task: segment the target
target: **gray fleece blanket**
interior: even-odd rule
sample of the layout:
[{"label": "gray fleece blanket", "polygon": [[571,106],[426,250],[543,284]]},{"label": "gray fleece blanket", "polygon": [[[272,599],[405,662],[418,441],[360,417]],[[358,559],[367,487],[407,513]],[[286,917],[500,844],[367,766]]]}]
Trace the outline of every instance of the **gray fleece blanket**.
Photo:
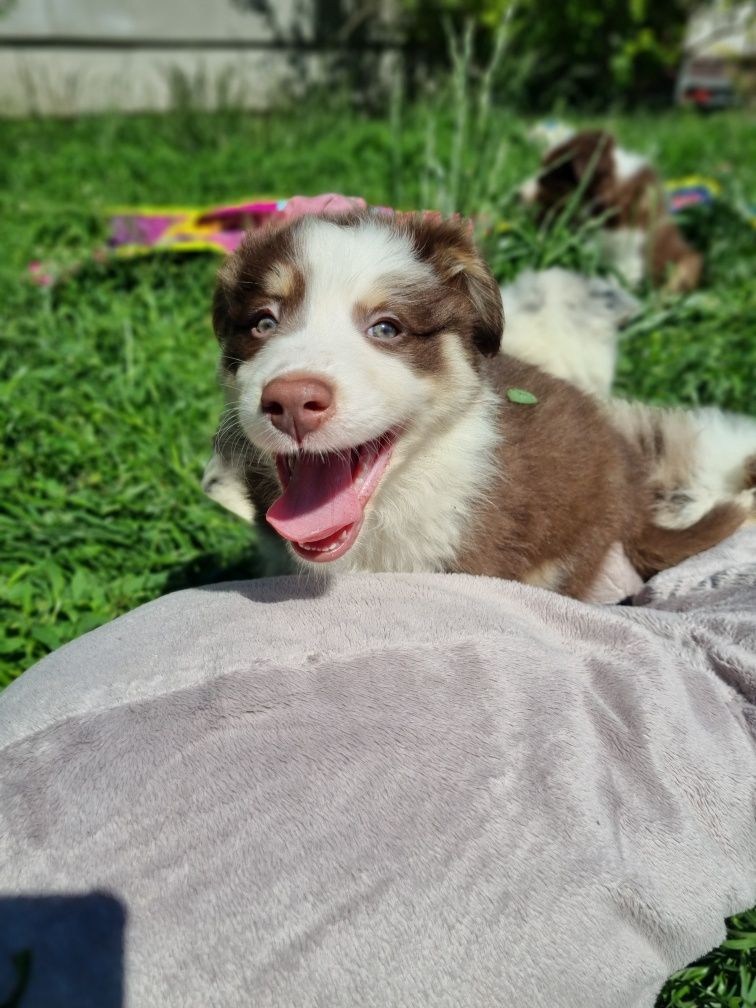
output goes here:
[{"label": "gray fleece blanket", "polygon": [[756,754],[756,529],[655,578],[629,606],[595,607],[514,583],[466,576],[346,576],[325,588],[294,578],[223,584],[163,597],[68,645],[35,666],[0,697],[0,1001],[20,991],[19,1008],[145,1008],[283,1006],[650,1008],[665,977],[723,939],[723,917],[756,903]]}]

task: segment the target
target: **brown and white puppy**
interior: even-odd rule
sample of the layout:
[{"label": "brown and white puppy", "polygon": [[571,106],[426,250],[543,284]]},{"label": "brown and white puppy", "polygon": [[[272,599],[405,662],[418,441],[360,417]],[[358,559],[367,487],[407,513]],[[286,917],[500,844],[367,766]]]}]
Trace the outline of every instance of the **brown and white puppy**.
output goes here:
[{"label": "brown and white puppy", "polygon": [[601,218],[599,241],[602,252],[629,284],[638,284],[645,275],[654,284],[676,292],[690,291],[698,286],[703,268],[703,259],[683,238],[666,208],[664,190],[659,176],[647,161],[638,155],[618,147],[612,135],[602,130],[584,130],[574,134],[546,152],[539,175],[524,185],[521,191],[523,198],[537,205],[542,219],[551,219],[573,199],[577,199],[578,218]]},{"label": "brown and white puppy", "polygon": [[[240,494],[267,508],[267,519],[306,567],[344,571],[459,571],[513,579],[586,598],[611,548],[618,543],[643,577],[717,542],[743,522],[746,511],[735,503],[717,504],[688,529],[662,529],[653,522],[653,492],[642,455],[594,398],[530,365],[499,353],[503,321],[500,291],[462,223],[408,215],[374,215],[368,212],[338,219],[304,217],[279,230],[251,234],[221,270],[214,303],[214,325],[222,348],[221,373],[228,395],[228,420],[205,480],[206,490],[219,498],[227,473],[242,474]],[[535,402],[519,403],[515,388],[530,393]]]}]

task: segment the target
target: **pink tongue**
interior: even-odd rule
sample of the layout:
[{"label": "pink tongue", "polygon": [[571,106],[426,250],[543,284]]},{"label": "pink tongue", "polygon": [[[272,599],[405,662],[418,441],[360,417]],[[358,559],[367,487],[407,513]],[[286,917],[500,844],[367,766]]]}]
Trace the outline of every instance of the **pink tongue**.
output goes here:
[{"label": "pink tongue", "polygon": [[350,454],[334,454],[324,457],[304,455],[297,461],[288,486],[267,512],[266,519],[283,538],[299,543],[313,542],[324,538],[357,521],[362,516],[362,509],[353,485]]}]

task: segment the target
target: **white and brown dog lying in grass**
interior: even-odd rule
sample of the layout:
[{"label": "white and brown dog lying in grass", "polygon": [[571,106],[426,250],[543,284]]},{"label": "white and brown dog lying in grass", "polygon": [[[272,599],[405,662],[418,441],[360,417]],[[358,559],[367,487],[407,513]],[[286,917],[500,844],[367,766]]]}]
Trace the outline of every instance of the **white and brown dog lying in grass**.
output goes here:
[{"label": "white and brown dog lying in grass", "polygon": [[[222,268],[214,302],[214,325],[222,348],[221,374],[228,393],[229,413],[204,480],[206,491],[234,510],[233,494],[267,508],[267,519],[306,567],[343,571],[456,571],[514,579],[581,598],[589,597],[609,553],[619,546],[644,578],[722,540],[748,517],[745,495],[719,500],[687,528],[665,528],[657,523],[659,459],[643,455],[643,431],[574,386],[499,351],[503,325],[501,293],[463,223],[413,215],[386,216],[365,212],[339,218],[304,217],[277,230],[252,233]],[[661,434],[655,448],[665,453]]]},{"label": "white and brown dog lying in grass", "polygon": [[526,201],[535,204],[543,221],[553,219],[570,205],[574,220],[601,220],[598,241],[604,256],[630,284],[638,284],[645,276],[654,284],[676,292],[691,291],[699,285],[704,260],[684,239],[666,208],[665,192],[659,175],[645,159],[618,146],[610,133],[600,130],[583,130],[559,139],[544,155],[539,175],[522,186],[521,195]]}]

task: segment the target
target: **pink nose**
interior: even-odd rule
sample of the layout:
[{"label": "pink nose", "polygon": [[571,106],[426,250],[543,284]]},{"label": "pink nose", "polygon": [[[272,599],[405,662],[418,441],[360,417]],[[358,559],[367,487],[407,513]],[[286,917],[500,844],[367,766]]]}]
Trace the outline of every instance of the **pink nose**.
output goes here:
[{"label": "pink nose", "polygon": [[301,443],[305,435],[313,432],[319,428],[333,412],[334,390],[328,382],[313,375],[287,375],[270,381],[263,389],[261,399],[261,410],[268,415],[274,427]]}]

